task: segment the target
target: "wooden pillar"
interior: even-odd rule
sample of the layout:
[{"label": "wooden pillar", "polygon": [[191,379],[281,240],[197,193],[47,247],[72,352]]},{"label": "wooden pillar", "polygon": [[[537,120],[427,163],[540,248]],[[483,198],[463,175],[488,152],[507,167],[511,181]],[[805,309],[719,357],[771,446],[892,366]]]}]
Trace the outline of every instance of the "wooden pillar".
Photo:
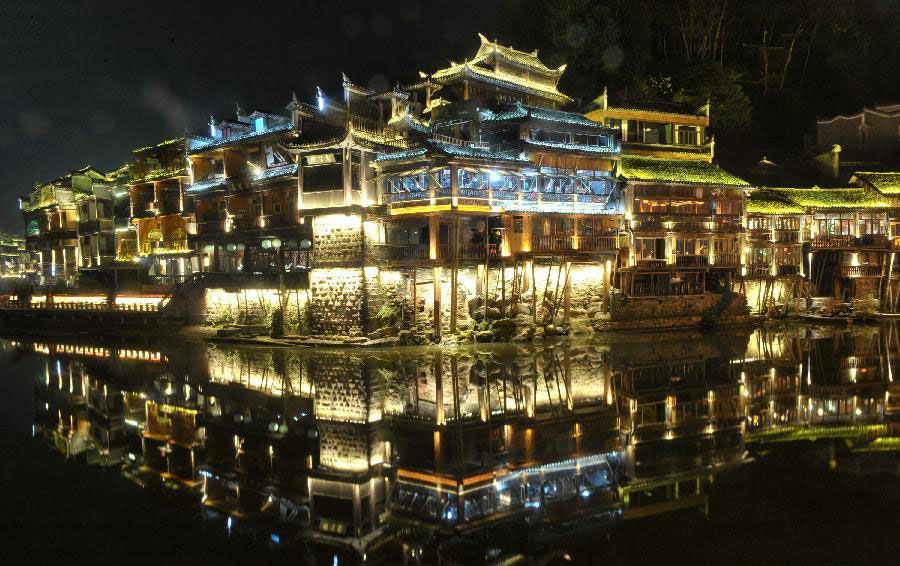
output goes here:
[{"label": "wooden pillar", "polygon": [[342,175],[345,206],[349,206],[352,205],[352,186],[351,151],[349,147],[345,147],[342,151],[342,156],[343,160],[342,165]]},{"label": "wooden pillar", "polygon": [[442,353],[439,351],[434,354],[434,362],[433,369],[435,381],[435,413],[436,423],[439,425],[445,425],[445,414],[442,375]]},{"label": "wooden pillar", "polygon": [[532,294],[532,311],[533,323],[537,323],[536,296],[537,289],[536,288],[536,284],[534,264],[534,259],[532,258],[529,262],[530,266]]},{"label": "wooden pillar", "polygon": [[567,324],[570,320],[571,287],[571,261],[566,261],[566,273],[564,285],[564,311],[563,315],[564,321]]},{"label": "wooden pillar", "polygon": [[459,216],[457,212],[453,212],[451,218],[451,241],[450,246],[452,259],[450,300],[451,304],[450,321],[450,330],[451,334],[457,333],[458,303],[458,263],[459,241]]},{"label": "wooden pillar", "polygon": [[417,274],[416,269],[417,268],[413,267],[411,273],[411,293],[413,305],[413,316],[412,325],[414,331],[417,327],[417,315],[418,311],[417,298]]},{"label": "wooden pillar", "polygon": [[439,250],[440,218],[438,215],[433,215],[428,217],[429,223],[429,257],[432,261],[438,259]]},{"label": "wooden pillar", "polygon": [[436,265],[433,269],[434,308],[434,336],[436,340],[440,340],[442,331],[441,328],[441,282],[442,268]]}]

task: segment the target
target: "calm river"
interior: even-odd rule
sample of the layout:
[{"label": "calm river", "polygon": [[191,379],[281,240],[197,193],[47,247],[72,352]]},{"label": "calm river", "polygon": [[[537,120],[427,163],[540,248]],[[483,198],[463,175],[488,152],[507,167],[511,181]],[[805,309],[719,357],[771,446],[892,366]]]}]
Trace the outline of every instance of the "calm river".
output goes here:
[{"label": "calm river", "polygon": [[622,334],[523,347],[486,344],[451,351],[420,347],[387,350],[270,348],[216,344],[90,338],[44,339],[7,336],[2,343],[0,435],[0,535],[7,564],[87,563],[104,564],[432,564],[437,565],[694,564],[895,564],[900,552],[900,330],[893,322],[879,326],[839,327],[779,326],[715,333]]}]

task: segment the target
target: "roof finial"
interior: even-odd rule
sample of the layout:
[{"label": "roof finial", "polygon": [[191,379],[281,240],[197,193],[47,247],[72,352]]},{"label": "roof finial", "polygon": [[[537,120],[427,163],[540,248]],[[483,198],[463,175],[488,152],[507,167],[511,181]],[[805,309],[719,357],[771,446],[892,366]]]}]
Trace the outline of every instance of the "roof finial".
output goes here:
[{"label": "roof finial", "polygon": [[238,102],[235,102],[236,110],[236,115],[240,116],[246,114],[245,110],[244,110]]}]

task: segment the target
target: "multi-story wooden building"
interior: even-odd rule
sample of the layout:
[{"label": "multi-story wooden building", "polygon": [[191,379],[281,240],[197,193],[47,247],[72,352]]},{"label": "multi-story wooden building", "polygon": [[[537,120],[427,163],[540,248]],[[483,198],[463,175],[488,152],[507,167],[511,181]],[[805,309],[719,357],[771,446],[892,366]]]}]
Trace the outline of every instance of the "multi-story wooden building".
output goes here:
[{"label": "multi-story wooden building", "polygon": [[[537,320],[539,316],[534,283],[555,268],[555,278],[565,271],[567,275],[551,294],[545,281],[540,318],[548,324],[556,314],[569,319],[572,287],[594,276],[593,284],[604,282],[603,268],[616,258],[619,209],[610,201],[616,184],[612,174],[620,152],[615,131],[578,114],[557,109],[570,100],[555,88],[564,67],[550,69],[542,63],[535,52],[529,53],[491,43],[482,36],[479,50],[471,61],[436,71],[404,90],[416,103],[424,93],[423,113],[394,115],[391,121],[407,123],[402,149],[382,153],[374,162],[380,181],[380,201],[386,206],[386,250],[388,265],[402,273],[414,298],[418,284],[425,283],[427,310],[431,312],[436,335],[445,327],[455,333],[461,318],[490,316],[494,306],[504,315],[517,309],[517,302]],[[479,316],[476,305],[487,306]]]},{"label": "multi-story wooden building", "polygon": [[20,197],[20,205],[23,211],[26,229],[26,243],[28,250],[35,254],[40,267],[38,271],[43,282],[71,281],[80,267],[87,268],[106,265],[115,259],[114,202],[115,180],[88,166],[43,184],[36,184],[34,190],[26,197]]},{"label": "multi-story wooden building", "polygon": [[722,288],[722,284],[739,273],[741,244],[743,235],[744,193],[748,183],[713,164],[714,142],[708,135],[709,121],[709,104],[697,110],[687,105],[654,101],[630,100],[611,102],[605,90],[585,116],[621,131],[622,159],[618,174],[625,182],[622,192],[624,219],[619,284],[623,293],[632,296],[699,295]]},{"label": "multi-story wooden building", "polygon": [[748,275],[766,277],[802,275],[811,283],[810,295],[846,300],[867,298],[878,299],[882,294],[882,281],[891,269],[892,243],[889,237],[891,201],[869,186],[833,188],[761,188],[751,192],[748,201],[748,241],[745,250],[745,270]]},{"label": "multi-story wooden building", "polygon": [[151,146],[136,149],[132,151],[131,179],[128,184],[131,205],[129,238],[123,239],[119,251],[120,259],[141,258],[149,272],[158,275],[171,276],[177,279],[191,271],[190,258],[191,254],[187,244],[188,231],[193,227],[187,220],[189,213],[184,207],[191,202],[184,199],[184,186],[188,178],[188,171],[185,155],[185,138],[176,138]]}]

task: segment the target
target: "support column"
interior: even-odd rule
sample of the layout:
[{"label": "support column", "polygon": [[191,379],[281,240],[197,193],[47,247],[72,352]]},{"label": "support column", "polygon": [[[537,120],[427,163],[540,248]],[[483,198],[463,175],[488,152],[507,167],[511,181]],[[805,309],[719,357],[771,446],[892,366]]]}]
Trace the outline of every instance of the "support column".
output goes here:
[{"label": "support column", "polygon": [[349,147],[344,147],[342,151],[342,175],[345,207],[352,205],[352,188],[351,151]]},{"label": "support column", "polygon": [[435,403],[436,407],[435,412],[436,422],[439,426],[445,424],[445,414],[443,388],[442,378],[443,374],[442,369],[442,356],[440,350],[434,354],[434,362],[433,369],[435,380]]},{"label": "support column", "polygon": [[564,322],[566,323],[570,322],[571,291],[571,261],[567,261],[565,264],[566,268],[566,273],[564,287]]},{"label": "support column", "polygon": [[433,215],[428,217],[429,223],[429,257],[431,260],[435,260],[439,259],[439,253],[440,217],[436,215]]},{"label": "support column", "polygon": [[440,340],[442,331],[441,294],[441,282],[442,268],[436,265],[433,269],[434,308],[434,336],[436,340]]},{"label": "support column", "polygon": [[457,212],[453,212],[451,219],[451,251],[452,259],[451,284],[451,295],[450,330],[451,334],[457,333],[458,303],[458,268],[459,234],[459,216]]}]

